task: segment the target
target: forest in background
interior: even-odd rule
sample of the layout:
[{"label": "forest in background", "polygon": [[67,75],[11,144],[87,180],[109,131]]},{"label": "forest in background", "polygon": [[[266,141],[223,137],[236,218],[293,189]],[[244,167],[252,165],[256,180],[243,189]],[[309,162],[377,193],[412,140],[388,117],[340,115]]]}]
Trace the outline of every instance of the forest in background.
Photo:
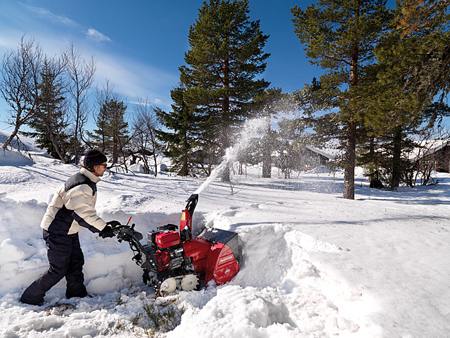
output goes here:
[{"label": "forest in background", "polygon": [[[282,88],[272,88],[263,76],[269,54],[263,51],[269,36],[262,33],[258,21],[250,21],[248,1],[209,0],[200,8],[198,18],[189,29],[189,49],[185,54],[185,64],[179,67],[180,79],[171,92],[172,109],[167,112],[149,103],[148,98],[136,98],[138,103],[130,110],[127,98],[119,96],[108,79],[101,88],[92,88],[97,64],[94,58],[84,59],[81,52],[72,44],[58,55],[48,55],[32,37],[23,36],[15,49],[4,54],[1,68],[0,93],[9,108],[8,124],[14,127],[10,137],[2,146],[5,151],[13,139],[20,143],[20,134],[34,138],[39,146],[64,163],[77,163],[86,149],[96,148],[108,155],[110,168],[121,166],[125,170],[133,163],[141,163],[147,172],[157,173],[157,155],[161,153],[172,159],[173,169],[178,175],[208,175],[221,162],[227,148],[234,144],[236,132],[251,118],[266,118],[267,124],[264,132],[253,140],[245,153],[238,158],[240,164],[262,164],[262,177],[270,177],[272,165],[280,166],[288,178],[289,171],[305,168],[306,145],[323,148],[332,140],[337,141],[342,154],[332,163],[345,171],[343,198],[354,199],[355,166],[363,166],[372,186],[394,189],[401,184],[414,186],[419,172],[425,185],[433,168],[430,163],[419,163],[420,154],[426,153],[436,140],[449,139],[443,122],[450,112],[447,102],[450,63],[449,0],[399,0],[394,9],[388,8],[385,1],[371,0],[318,1],[302,9],[298,5],[291,9],[293,28],[311,63],[323,69],[324,74],[293,93],[284,93]],[[220,175],[223,181],[230,180],[231,165]],[[87,130],[88,119],[94,119],[95,129]]]}]

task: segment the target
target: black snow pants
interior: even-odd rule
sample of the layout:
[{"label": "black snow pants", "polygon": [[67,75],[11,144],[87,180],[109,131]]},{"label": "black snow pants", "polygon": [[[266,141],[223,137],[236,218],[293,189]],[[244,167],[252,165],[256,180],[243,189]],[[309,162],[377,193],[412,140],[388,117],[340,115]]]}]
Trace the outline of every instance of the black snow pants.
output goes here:
[{"label": "black snow pants", "polygon": [[67,298],[78,297],[85,297],[87,293],[84,283],[84,278],[82,270],[84,262],[84,257],[80,245],[78,234],[68,235],[61,235],[47,232],[45,229],[43,237],[46,243],[48,249],[47,254],[50,268],[43,274],[25,290],[20,300],[21,302],[34,305],[42,305],[45,294],[49,290],[65,276],[67,282],[66,295]]}]

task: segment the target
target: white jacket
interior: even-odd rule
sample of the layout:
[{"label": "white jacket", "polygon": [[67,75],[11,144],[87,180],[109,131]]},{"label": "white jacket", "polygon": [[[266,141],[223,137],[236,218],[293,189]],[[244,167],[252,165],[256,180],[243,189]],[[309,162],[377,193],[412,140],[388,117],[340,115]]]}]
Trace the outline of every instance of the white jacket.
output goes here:
[{"label": "white jacket", "polygon": [[41,227],[49,232],[64,235],[69,235],[78,233],[84,226],[93,232],[99,232],[107,225],[96,213],[95,207],[97,196],[97,191],[96,184],[101,180],[91,172],[84,168],[82,168],[79,173],[75,174],[67,180],[53,197],[41,222]]}]

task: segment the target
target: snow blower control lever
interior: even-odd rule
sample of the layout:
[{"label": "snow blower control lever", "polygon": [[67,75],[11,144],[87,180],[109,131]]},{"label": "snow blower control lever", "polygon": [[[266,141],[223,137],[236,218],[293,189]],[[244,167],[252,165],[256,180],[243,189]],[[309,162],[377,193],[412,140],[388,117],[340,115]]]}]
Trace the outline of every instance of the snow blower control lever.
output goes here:
[{"label": "snow blower control lever", "polygon": [[192,237],[192,216],[198,202],[198,194],[193,194],[187,199],[187,204],[185,208],[182,212],[180,223],[180,231],[181,241],[185,242],[186,241],[190,240]]},{"label": "snow blower control lever", "polygon": [[142,234],[134,230],[135,224],[129,225],[131,216],[126,225],[115,226],[113,230],[119,242],[124,241],[128,242],[134,254],[133,260],[142,268],[144,283],[155,287],[156,294],[167,295],[178,289],[189,291],[203,287],[212,280],[220,285],[230,281],[240,270],[240,252],[238,234],[220,229],[206,228],[194,239],[192,224],[193,214],[198,202],[198,194],[193,194],[188,198],[186,206],[182,213],[180,223],[180,232],[177,231],[178,225],[170,224],[161,226],[147,234],[147,244],[141,244]]}]

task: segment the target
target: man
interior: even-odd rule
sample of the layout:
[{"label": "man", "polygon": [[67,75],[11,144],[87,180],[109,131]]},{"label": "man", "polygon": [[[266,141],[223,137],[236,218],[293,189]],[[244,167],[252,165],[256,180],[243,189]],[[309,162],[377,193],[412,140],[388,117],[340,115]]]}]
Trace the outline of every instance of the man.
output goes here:
[{"label": "man", "polygon": [[112,228],[109,224],[113,225],[119,222],[114,221],[106,223],[96,213],[95,207],[97,196],[97,190],[96,185],[100,180],[107,168],[107,157],[98,150],[90,150],[84,155],[83,163],[79,172],[71,177],[65,182],[54,196],[46,211],[41,223],[43,230],[43,237],[46,242],[48,250],[47,254],[50,268],[27,288],[19,301],[33,305],[43,305],[45,293],[49,290],[65,276],[67,283],[66,294],[67,298],[87,296],[82,269],[84,262],[84,257],[80,245],[78,232],[84,227],[95,233],[99,233],[102,238],[114,236]]}]

